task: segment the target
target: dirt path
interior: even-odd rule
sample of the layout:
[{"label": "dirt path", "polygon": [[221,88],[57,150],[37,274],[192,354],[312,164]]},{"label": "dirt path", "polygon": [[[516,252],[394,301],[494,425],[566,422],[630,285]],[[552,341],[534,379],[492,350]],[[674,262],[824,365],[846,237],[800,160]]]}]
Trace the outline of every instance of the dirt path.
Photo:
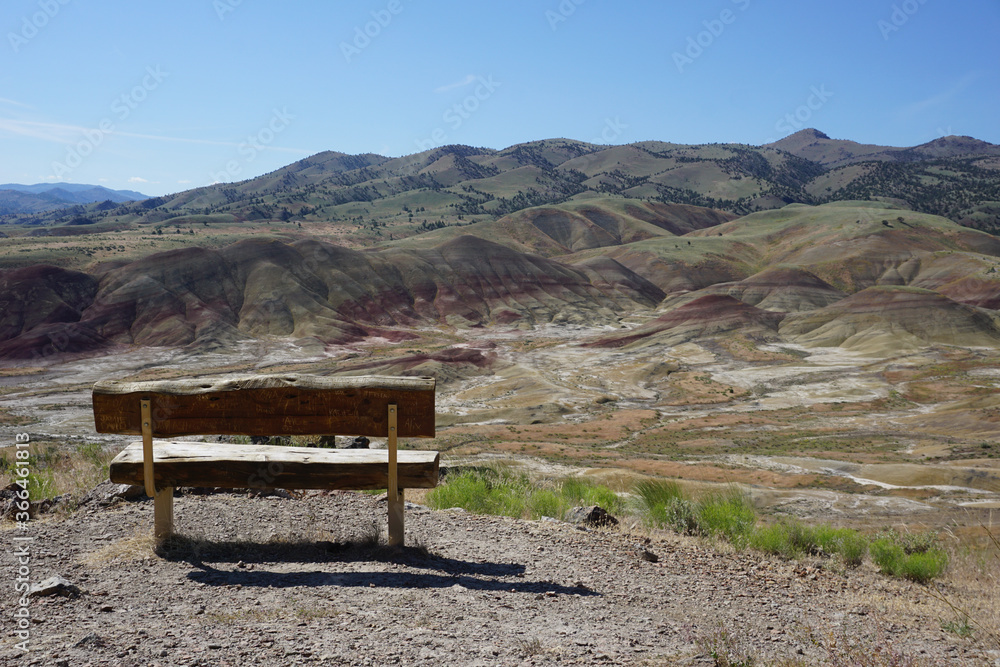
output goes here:
[{"label": "dirt path", "polygon": [[[176,499],[176,521],[188,540],[160,556],[151,552],[151,502],[120,502],[107,508],[91,504],[73,512],[29,524],[30,564],[32,582],[60,574],[87,592],[78,598],[46,597],[31,602],[31,653],[22,656],[10,631],[0,638],[0,665],[189,665],[352,665],[713,664],[710,651],[754,654],[762,665],[789,658],[793,664],[820,664],[837,657],[844,664],[851,651],[890,651],[931,664],[992,664],[973,645],[941,629],[942,611],[920,586],[884,578],[866,567],[841,573],[831,562],[783,562],[749,554],[725,554],[694,540],[670,534],[645,535],[624,530],[586,531],[555,521],[530,522],[413,507],[407,511],[407,541],[424,547],[397,552],[345,543],[364,539],[384,516],[384,502],[370,495],[339,492],[297,498],[248,498],[233,494],[191,495]],[[6,549],[1,570],[4,581],[14,581],[16,565]],[[12,585],[1,596],[4,610],[15,608]],[[16,534],[7,523],[0,534],[5,544]]]}]

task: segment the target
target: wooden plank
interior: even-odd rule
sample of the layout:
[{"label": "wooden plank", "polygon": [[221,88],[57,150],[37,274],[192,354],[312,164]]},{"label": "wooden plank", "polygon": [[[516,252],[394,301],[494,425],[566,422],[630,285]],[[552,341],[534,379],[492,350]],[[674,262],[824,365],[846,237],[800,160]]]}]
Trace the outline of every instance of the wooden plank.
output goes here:
[{"label": "wooden plank", "polygon": [[[229,445],[193,442],[157,441],[154,446],[155,464],[155,482],[157,487],[198,486],[233,488],[344,489],[362,490],[388,488],[388,450],[344,450],[256,445]],[[398,485],[403,488],[433,488],[438,482],[439,452],[404,450],[398,453]],[[110,464],[110,480],[116,483],[143,485],[142,442],[134,442],[120,453]]]},{"label": "wooden plank", "polygon": [[145,382],[103,381],[94,384],[93,405],[96,429],[100,433],[141,434],[140,399],[149,397],[152,402],[153,435],[157,437],[224,434],[265,435],[361,435],[384,438],[388,435],[387,406],[392,402],[399,406],[398,437],[433,437],[435,433],[435,378],[363,376],[359,377],[325,377],[291,374],[226,376],[207,380],[178,380]]}]

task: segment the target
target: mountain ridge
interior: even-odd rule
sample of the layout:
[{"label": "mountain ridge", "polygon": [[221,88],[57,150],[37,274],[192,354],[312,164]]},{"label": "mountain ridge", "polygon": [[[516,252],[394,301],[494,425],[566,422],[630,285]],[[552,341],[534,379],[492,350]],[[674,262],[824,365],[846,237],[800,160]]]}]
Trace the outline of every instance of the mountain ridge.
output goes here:
[{"label": "mountain ridge", "polygon": [[105,204],[109,202],[117,204],[148,199],[147,195],[131,190],[113,190],[102,186],[60,182],[62,183],[42,183],[30,185],[16,184],[0,184],[0,216],[20,214],[32,214],[73,208],[82,204]]},{"label": "mountain ridge", "polygon": [[[833,139],[818,130],[806,129],[764,146],[726,143],[688,145],[651,141],[605,146],[567,139],[536,140],[498,150],[451,144],[400,157],[324,151],[261,176],[240,182],[220,183],[102,210],[91,204],[78,214],[117,228],[143,226],[180,227],[195,219],[212,223],[270,222],[335,225],[358,245],[373,245],[443,227],[496,219],[532,207],[608,197],[700,206],[742,215],[796,203],[815,205],[841,200],[889,201],[908,209],[945,216],[964,225],[988,231],[1000,231],[1000,146],[967,137],[943,137],[918,146],[900,148]],[[57,212],[24,217],[15,221],[0,215],[0,222],[56,227],[67,224],[69,215]]]}]

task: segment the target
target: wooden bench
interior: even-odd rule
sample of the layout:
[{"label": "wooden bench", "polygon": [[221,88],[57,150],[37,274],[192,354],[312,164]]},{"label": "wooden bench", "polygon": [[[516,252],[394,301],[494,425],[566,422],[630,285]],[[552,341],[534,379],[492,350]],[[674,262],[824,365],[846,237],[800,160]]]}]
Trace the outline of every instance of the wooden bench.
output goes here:
[{"label": "wooden bench", "polygon": [[[403,488],[433,488],[438,482],[439,453],[431,451],[397,451],[398,437],[433,437],[435,433],[435,380],[431,378],[391,377],[323,377],[293,374],[229,376],[206,379],[151,381],[100,381],[94,385],[92,399],[97,432],[143,436],[142,441],[132,443],[110,463],[110,481],[145,486],[146,494],[154,500],[154,535],[161,539],[173,534],[173,491],[178,486],[240,488],[331,489],[388,489],[388,532],[390,545],[403,544]],[[387,450],[345,450],[293,447],[152,440],[195,435],[289,436],[294,435],[349,435],[387,438]]]}]

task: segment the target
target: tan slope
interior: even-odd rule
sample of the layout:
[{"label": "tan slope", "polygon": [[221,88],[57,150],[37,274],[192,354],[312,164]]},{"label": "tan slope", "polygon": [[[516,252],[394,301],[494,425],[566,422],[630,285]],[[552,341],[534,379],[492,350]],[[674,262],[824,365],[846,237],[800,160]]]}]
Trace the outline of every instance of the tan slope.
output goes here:
[{"label": "tan slope", "polygon": [[782,150],[827,166],[836,166],[861,160],[882,159],[891,159],[902,149],[893,147],[859,143],[854,141],[832,139],[824,133],[809,127],[766,146]]},{"label": "tan slope", "polygon": [[824,308],[812,312],[789,315],[782,323],[779,331],[782,337],[803,345],[817,347],[841,347],[875,355],[886,355],[936,344],[967,346],[1000,346],[1000,328],[990,316],[977,309],[954,301],[933,291],[901,286],[880,286],[866,289]]},{"label": "tan slope", "polygon": [[628,244],[647,239],[680,235],[699,229],[709,228],[734,219],[732,215],[712,209],[679,204],[666,204],[619,198],[597,198],[551,206],[543,206],[525,209],[496,220],[467,226],[445,228],[388,244],[398,248],[422,248],[433,247],[448,239],[463,235],[474,236],[518,250],[553,257],[588,250]]},{"label": "tan slope", "polygon": [[781,264],[802,267],[838,289],[850,292],[881,284],[908,284],[917,274],[915,260],[922,260],[936,254],[961,253],[1000,257],[1000,238],[962,227],[944,218],[904,210],[869,202],[838,202],[820,206],[790,205],[778,210],[755,213],[708,230],[692,232],[688,238],[707,238],[721,233],[725,239],[751,246],[759,255],[761,268]]},{"label": "tan slope", "polygon": [[635,330],[609,335],[589,345],[597,347],[639,347],[654,344],[668,346],[676,345],[695,339],[703,339],[736,330],[746,334],[774,337],[785,314],[769,312],[750,306],[730,296],[718,295],[705,295],[670,311]]},{"label": "tan slope", "polygon": [[783,313],[810,311],[825,307],[844,298],[846,294],[836,289],[810,272],[799,267],[779,265],[762,271],[739,282],[721,283],[694,294],[724,294],[738,299],[744,303],[764,310]]}]

